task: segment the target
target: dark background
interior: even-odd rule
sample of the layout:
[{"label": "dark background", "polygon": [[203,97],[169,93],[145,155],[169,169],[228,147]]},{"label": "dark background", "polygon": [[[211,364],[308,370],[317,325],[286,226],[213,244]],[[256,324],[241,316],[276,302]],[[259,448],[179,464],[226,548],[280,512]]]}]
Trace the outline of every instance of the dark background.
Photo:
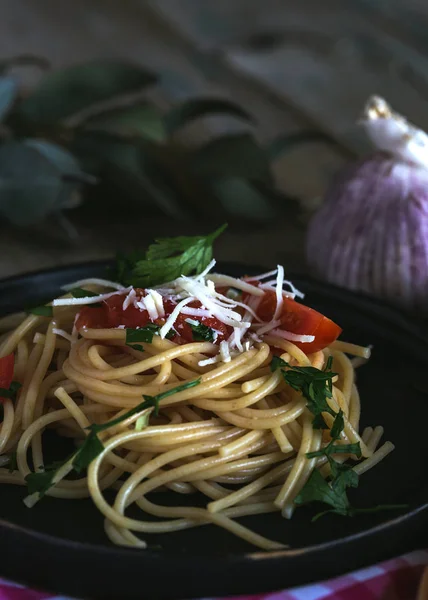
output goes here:
[{"label": "dark background", "polygon": [[[360,133],[354,125],[368,96],[374,93],[384,95],[393,106],[419,125],[428,127],[427,99],[428,95],[428,5],[422,0],[322,0],[263,0],[120,0],[1,0],[0,5],[0,58],[28,52],[47,57],[55,68],[95,58],[112,57],[128,58],[161,71],[164,79],[159,101],[166,105],[194,95],[217,94],[232,98],[253,112],[259,119],[258,135],[263,142],[281,133],[310,129],[328,132],[338,143],[337,149],[312,143],[294,151],[279,161],[275,168],[280,188],[301,199],[301,210],[293,210],[267,227],[231,227],[218,243],[216,254],[219,259],[270,265],[282,262],[292,272],[304,270],[304,234],[311,207],[316,206],[334,172],[347,160],[364,149]],[[67,217],[80,235],[72,241],[62,228],[51,222],[28,229],[16,229],[0,221],[0,278],[33,270],[110,256],[118,247],[129,248],[146,244],[153,236],[206,232],[212,228],[207,221],[176,223],[162,217],[149,217],[117,199],[117,209],[105,209],[102,202],[68,212]]]}]

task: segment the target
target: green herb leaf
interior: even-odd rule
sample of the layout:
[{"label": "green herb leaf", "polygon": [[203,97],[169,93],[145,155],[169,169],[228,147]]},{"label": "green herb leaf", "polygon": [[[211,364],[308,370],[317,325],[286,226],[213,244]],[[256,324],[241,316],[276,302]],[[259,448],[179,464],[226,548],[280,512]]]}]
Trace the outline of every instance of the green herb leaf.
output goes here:
[{"label": "green herb leaf", "polygon": [[15,451],[10,454],[8,466],[8,472],[11,473],[18,469],[17,462],[17,455],[16,451]]},{"label": "green herb leaf", "polygon": [[144,352],[144,347],[142,345],[138,344],[127,344],[127,345],[135,350],[142,352]]},{"label": "green herb leaf", "polygon": [[125,420],[142,411],[149,408],[154,407],[154,411],[155,417],[158,413],[159,407],[159,401],[169,396],[200,384],[201,378],[193,380],[180,385],[155,396],[143,395],[144,401],[139,404],[121,416],[114,419],[103,424],[94,424],[87,428],[92,432],[99,433],[111,427],[119,424]]},{"label": "green herb leaf", "polygon": [[[43,472],[37,473],[31,473],[25,478],[28,486],[28,490],[30,494],[38,492],[41,498],[53,484],[52,480],[57,470],[72,458],[72,467],[78,473],[89,467],[90,463],[105,449],[97,434],[105,430],[122,422],[128,418],[141,411],[152,407],[154,408],[154,414],[158,415],[159,404],[160,400],[164,398],[200,384],[201,379],[197,379],[182,384],[155,396],[144,395],[144,401],[120,417],[103,424],[94,424],[88,427],[89,432],[81,446],[72,456],[61,462],[57,462],[50,466],[45,468]],[[139,426],[142,427],[147,424],[148,415],[141,415],[137,422],[141,419]]]},{"label": "green herb leaf", "polygon": [[386,510],[399,510],[408,508],[408,504],[383,504],[372,507],[366,508],[351,508],[350,510],[351,516],[358,514],[363,514],[380,512]]},{"label": "green herb leaf", "polygon": [[351,454],[357,456],[359,459],[361,456],[361,448],[359,442],[351,444],[334,444],[333,445],[331,441],[326,447],[317,451],[307,453],[306,456],[309,458],[314,458],[324,456],[329,456],[333,454]]},{"label": "green herb leaf", "polygon": [[53,484],[53,479],[56,473],[64,464],[70,460],[70,456],[63,461],[55,461],[51,464],[44,467],[42,471],[30,473],[24,478],[27,484],[29,494],[38,493],[41,499],[43,497]]},{"label": "green herb leaf", "polygon": [[[328,370],[324,371],[311,367],[295,367],[290,365],[278,357],[273,357],[271,364],[271,371],[280,368],[284,379],[288,385],[297,391],[300,391],[307,401],[307,408],[314,414],[313,427],[317,429],[327,429],[327,425],[321,413],[326,412],[336,417],[336,413],[328,404],[327,399],[332,397],[331,383],[336,374]],[[326,366],[331,368],[331,362],[328,362]]]},{"label": "green herb leaf", "polygon": [[223,99],[205,98],[199,99],[192,99],[175,106],[168,112],[164,118],[165,127],[169,135],[173,134],[179,129],[195,119],[217,115],[231,116],[239,118],[251,123],[255,121],[251,115],[237,104],[233,102]]},{"label": "green herb leaf", "polygon": [[0,388],[0,398],[8,398],[12,400],[16,400],[17,393],[22,386],[22,384],[16,381],[12,381],[10,386],[8,389],[2,388]]},{"label": "green herb leaf", "polygon": [[173,280],[182,275],[186,276],[199,273],[206,267],[212,258],[212,245],[215,239],[223,232],[227,225],[224,225],[210,235],[203,237],[182,237],[159,239],[149,247],[144,258],[139,254],[135,254],[125,257],[118,257],[117,264],[117,279],[123,283],[137,287],[150,287]]},{"label": "green herb leaf", "polygon": [[340,514],[346,515],[349,507],[349,502],[346,496],[341,489],[337,489],[329,485],[318,470],[314,470],[306,483],[293,502],[297,505],[300,505],[313,502],[321,502],[332,506],[335,511]]},{"label": "green herb leaf", "polygon": [[104,450],[104,446],[96,434],[96,432],[91,430],[81,446],[76,452],[72,463],[74,470],[78,473],[87,468],[94,459]]},{"label": "green herb leaf", "polygon": [[136,431],[140,431],[148,425],[149,421],[149,413],[147,412],[139,417],[136,422],[135,425],[135,429]]},{"label": "green herb leaf", "polygon": [[214,342],[214,330],[207,326],[203,324],[198,322],[194,322],[190,319],[186,320],[192,330],[193,341],[201,341]]},{"label": "green herb leaf", "polygon": [[38,493],[40,498],[43,497],[53,484],[52,480],[57,470],[45,470],[45,471],[34,473],[29,473],[25,478],[27,485],[29,494]]},{"label": "green herb leaf", "polygon": [[271,360],[270,367],[271,372],[273,372],[280,368],[287,367],[288,363],[276,355],[274,355]]},{"label": "green herb leaf", "polygon": [[69,289],[69,293],[75,298],[92,297],[94,297],[98,295],[98,294],[94,292],[78,287],[77,287],[70,290]]},{"label": "green herb leaf", "polygon": [[40,306],[27,310],[28,314],[30,314],[47,317],[52,317],[53,315],[53,307],[51,306]]},{"label": "green herb leaf", "polygon": [[330,435],[333,440],[339,439],[340,435],[344,428],[344,421],[343,412],[340,408],[338,413],[337,413],[334,421],[330,431]]},{"label": "green herb leaf", "polygon": [[137,329],[127,328],[126,331],[126,344],[131,345],[138,342],[152,343],[154,334],[158,334],[161,327],[154,323],[150,323],[145,326]]}]

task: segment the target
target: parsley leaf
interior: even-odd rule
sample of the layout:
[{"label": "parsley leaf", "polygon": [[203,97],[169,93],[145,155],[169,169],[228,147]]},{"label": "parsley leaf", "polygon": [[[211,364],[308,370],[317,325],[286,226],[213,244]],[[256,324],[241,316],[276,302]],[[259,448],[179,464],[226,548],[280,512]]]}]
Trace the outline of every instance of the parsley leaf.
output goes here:
[{"label": "parsley leaf", "polygon": [[99,295],[91,291],[78,287],[77,287],[70,290],[69,289],[69,293],[75,298],[92,297]]},{"label": "parsley leaf", "polygon": [[291,366],[285,361],[278,357],[273,357],[271,364],[271,370],[281,369],[282,376],[288,385],[297,391],[300,391],[307,401],[307,408],[314,414],[313,425],[314,429],[327,429],[327,425],[321,413],[326,412],[336,417],[336,413],[328,404],[327,399],[332,397],[332,379],[337,375],[331,371],[331,361],[327,361],[326,370],[322,371],[313,367],[303,367]]},{"label": "parsley leaf", "polygon": [[346,495],[343,491],[341,487],[337,488],[330,486],[328,482],[324,479],[320,472],[316,469],[312,473],[305,485],[297,496],[294,501],[295,505],[300,505],[313,502],[321,502],[332,506],[335,512],[339,514],[346,515],[349,507],[349,502]]},{"label": "parsley leaf", "polygon": [[309,458],[314,458],[324,456],[329,456],[332,454],[351,454],[355,455],[359,458],[361,458],[361,450],[359,442],[351,444],[333,444],[331,441],[327,446],[317,451],[307,453],[306,456]]},{"label": "parsley leaf", "polygon": [[27,311],[28,314],[30,314],[47,317],[52,317],[53,315],[53,307],[44,305],[32,308]]},{"label": "parsley leaf", "polygon": [[55,461],[51,464],[44,467],[42,471],[28,474],[25,478],[27,485],[29,494],[39,493],[39,498],[42,498],[53,485],[53,479],[58,470],[70,460],[70,457],[69,457],[63,461]]},{"label": "parsley leaf", "polygon": [[[127,328],[126,331],[126,344],[131,347],[135,349],[143,352],[144,350],[143,345],[135,343],[137,342],[152,343],[154,335],[158,335],[161,328],[161,326],[154,323],[149,323],[145,326],[137,329]],[[166,336],[167,339],[171,339],[175,334],[175,330],[170,330]]]},{"label": "parsley leaf", "polygon": [[78,473],[87,468],[94,459],[104,450],[104,446],[96,434],[96,432],[91,430],[80,447],[75,454],[72,463],[74,470]]},{"label": "parsley leaf", "polygon": [[212,258],[212,245],[215,239],[223,232],[227,225],[224,225],[208,236],[201,236],[166,238],[156,240],[154,244],[150,245],[144,256],[140,253],[134,253],[129,256],[117,256],[116,278],[126,285],[132,285],[136,287],[150,287],[173,280],[182,275],[186,276],[200,273],[208,264]]},{"label": "parsley leaf", "polygon": [[17,393],[22,386],[22,384],[16,381],[12,381],[9,388],[8,389],[4,388],[0,388],[0,398],[8,398],[12,400],[16,400]]},{"label": "parsley leaf", "polygon": [[194,341],[202,341],[213,342],[215,338],[214,331],[213,329],[201,323],[187,319],[186,321],[192,329],[192,336]]},{"label": "parsley leaf", "polygon": [[[89,432],[79,449],[64,461],[54,463],[40,472],[27,474],[26,478],[29,494],[39,492],[39,498],[43,497],[53,484],[53,479],[59,468],[72,459],[72,468],[78,473],[87,468],[90,464],[104,449],[103,445],[97,434],[122,422],[128,418],[141,411],[149,408],[154,407],[154,415],[158,414],[160,400],[164,398],[193,387],[202,383],[200,378],[182,384],[155,396],[143,395],[144,401],[121,416],[114,419],[103,424],[93,424],[88,427]],[[137,421],[136,429],[139,430],[148,424],[148,415],[141,415]]]},{"label": "parsley leaf", "polygon": [[14,471],[18,469],[17,464],[17,455],[16,450],[9,455],[8,470],[9,473],[13,473]]},{"label": "parsley leaf", "polygon": [[126,331],[126,344],[131,345],[138,342],[152,343],[153,336],[159,332],[160,326],[154,323],[150,323],[145,326],[137,329],[127,328]]}]

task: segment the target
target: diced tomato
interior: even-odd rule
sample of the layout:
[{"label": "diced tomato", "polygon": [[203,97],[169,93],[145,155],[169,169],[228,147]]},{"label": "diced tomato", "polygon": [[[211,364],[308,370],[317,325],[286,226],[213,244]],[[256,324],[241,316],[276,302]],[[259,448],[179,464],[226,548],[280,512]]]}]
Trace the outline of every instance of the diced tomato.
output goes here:
[{"label": "diced tomato", "polygon": [[[12,382],[14,369],[14,354],[12,353],[0,359],[0,388],[9,389]],[[4,399],[0,397],[0,401],[1,403]]]},{"label": "diced tomato", "polygon": [[[307,354],[313,353],[326,347],[338,338],[342,330],[338,325],[317,311],[298,302],[289,298],[283,297],[283,306],[281,314],[279,318],[281,324],[279,328],[295,334],[304,335],[311,335],[315,336],[315,341],[307,343],[295,342],[296,346]],[[276,295],[274,291],[266,290],[257,309],[257,314],[262,320],[267,322],[272,320],[276,306]]]},{"label": "diced tomato", "polygon": [[[136,328],[143,327],[151,322],[147,310],[141,310],[132,304],[124,310],[123,307],[124,297],[122,293],[109,297],[100,307],[85,306],[80,312],[76,325],[77,329],[88,328],[115,328],[121,326],[128,328]],[[232,333],[232,329],[214,317],[197,317],[180,314],[174,323],[174,330],[179,334],[172,338],[175,343],[184,343],[193,341],[193,334],[192,329],[186,319],[196,320],[218,332],[217,343],[227,338]],[[165,312],[165,317],[156,319],[155,323],[162,326],[167,318],[173,311],[177,303],[169,299],[164,299],[163,304]],[[199,301],[190,302],[188,307],[195,308],[202,308]],[[136,289],[137,298],[144,297],[146,291],[142,289]]]}]

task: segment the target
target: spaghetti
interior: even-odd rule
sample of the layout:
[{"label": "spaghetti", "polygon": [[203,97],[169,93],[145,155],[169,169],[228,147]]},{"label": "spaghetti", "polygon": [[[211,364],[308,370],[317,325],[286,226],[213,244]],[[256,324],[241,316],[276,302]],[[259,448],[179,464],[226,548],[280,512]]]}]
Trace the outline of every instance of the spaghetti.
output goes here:
[{"label": "spaghetti", "polygon": [[[210,523],[221,527],[259,548],[273,551],[284,544],[266,538],[236,521],[240,517],[277,511],[287,518],[293,516],[297,499],[315,470],[328,480],[333,465],[356,457],[350,452],[322,453],[332,439],[339,446],[358,445],[363,460],[353,468],[361,474],[394,449],[389,442],[378,448],[383,430],[379,427],[359,433],[360,407],[353,364],[347,355],[367,361],[371,350],[336,340],[341,330],[332,322],[293,299],[300,293],[285,280],[282,267],[257,278],[238,279],[210,274],[214,261],[201,274],[176,280],[147,290],[96,279],[76,282],[63,297],[52,302],[51,316],[30,315],[4,339],[0,351],[0,385],[3,389],[3,419],[0,431],[0,451],[4,464],[16,451],[16,468],[0,467],[0,483],[29,485],[28,507],[45,495],[73,499],[90,497],[104,516],[106,534],[114,544],[145,547],[144,534],[172,532]],[[56,468],[45,466],[42,434],[48,427],[74,441],[77,451]],[[302,377],[326,376],[319,388],[328,404],[318,413],[328,429],[316,428],[313,405],[303,387],[290,380],[290,373]],[[79,478],[67,477],[84,459],[89,436],[97,448]],[[180,495],[203,494],[206,508],[180,506]],[[176,496],[175,506],[161,506],[154,492],[167,489]],[[22,384],[14,399],[10,391],[12,373],[1,373],[13,355],[13,380]],[[113,504],[108,502],[104,493],[108,488],[117,491]],[[332,433],[339,416],[344,421],[337,437]],[[141,518],[131,518],[127,510],[133,505]],[[272,368],[274,356],[279,368]]]}]

